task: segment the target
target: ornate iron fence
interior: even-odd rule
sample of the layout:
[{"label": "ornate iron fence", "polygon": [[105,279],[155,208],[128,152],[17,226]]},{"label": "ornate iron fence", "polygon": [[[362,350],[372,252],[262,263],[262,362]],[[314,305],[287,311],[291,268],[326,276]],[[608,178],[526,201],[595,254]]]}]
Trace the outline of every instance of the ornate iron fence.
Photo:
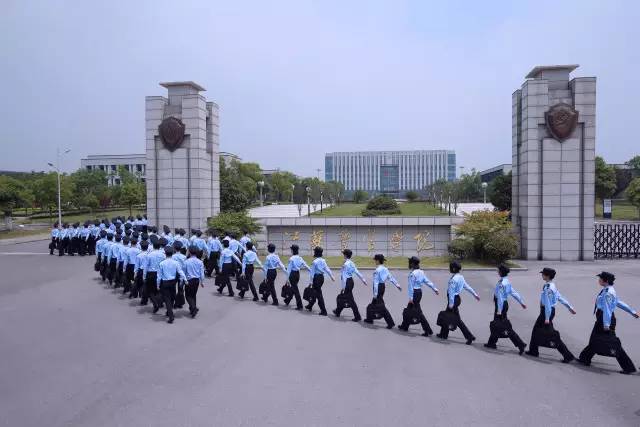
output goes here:
[{"label": "ornate iron fence", "polygon": [[640,223],[595,223],[594,252],[595,258],[614,258],[631,257],[638,258],[640,255]]}]

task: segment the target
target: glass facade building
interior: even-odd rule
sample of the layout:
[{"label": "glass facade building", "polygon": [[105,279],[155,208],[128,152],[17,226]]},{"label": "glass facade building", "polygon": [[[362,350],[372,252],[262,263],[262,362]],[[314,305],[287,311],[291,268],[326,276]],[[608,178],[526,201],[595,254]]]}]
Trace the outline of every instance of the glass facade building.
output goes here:
[{"label": "glass facade building", "polygon": [[456,179],[456,156],[454,151],[442,150],[417,150],[413,151],[382,151],[342,152],[326,153],[325,158],[325,181],[340,181],[345,187],[346,191],[364,190],[371,193],[387,193],[400,196],[408,191],[422,191],[429,185],[440,179],[452,181]]}]

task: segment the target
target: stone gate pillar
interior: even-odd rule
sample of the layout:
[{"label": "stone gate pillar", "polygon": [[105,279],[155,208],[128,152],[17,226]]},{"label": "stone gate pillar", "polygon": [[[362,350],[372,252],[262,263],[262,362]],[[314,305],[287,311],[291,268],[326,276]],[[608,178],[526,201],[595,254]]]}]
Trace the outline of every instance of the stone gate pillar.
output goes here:
[{"label": "stone gate pillar", "polygon": [[192,228],[204,228],[208,218],[217,214],[220,208],[219,185],[219,132],[218,105],[213,102],[209,102],[199,93],[206,90],[192,81],[186,82],[168,82],[159,84],[168,89],[168,96],[146,96],[146,160],[147,212],[150,223],[160,226],[167,225],[173,229],[177,227],[184,228],[188,231]]},{"label": "stone gate pillar", "polygon": [[595,153],[595,121],[596,77],[581,77],[570,79],[570,74],[579,65],[559,65],[555,66],[537,66],[527,75],[522,87],[514,92],[512,98],[512,151],[513,155],[512,216],[515,230],[519,233],[521,241],[521,258],[535,260],[592,260],[594,255]]}]

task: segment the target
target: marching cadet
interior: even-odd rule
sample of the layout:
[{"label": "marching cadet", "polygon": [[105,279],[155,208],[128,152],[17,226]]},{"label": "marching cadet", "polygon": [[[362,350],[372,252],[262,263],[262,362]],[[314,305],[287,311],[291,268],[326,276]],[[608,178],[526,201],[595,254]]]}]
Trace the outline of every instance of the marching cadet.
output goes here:
[{"label": "marching cadet", "polygon": [[[450,263],[450,272],[452,275],[448,282],[447,295],[448,304],[445,310],[454,313],[456,320],[456,325],[460,330],[466,340],[466,345],[471,345],[476,338],[468,329],[464,322],[462,320],[459,311],[459,307],[461,303],[460,293],[465,290],[474,296],[474,297],[478,302],[480,300],[479,296],[475,290],[468,284],[460,273],[462,268],[459,262],[455,261]],[[440,333],[436,335],[438,338],[447,339],[449,332],[449,327],[446,325],[441,327]]]},{"label": "marching cadet", "polygon": [[[166,309],[167,323],[172,324],[174,320],[173,308],[176,295],[176,285],[183,286],[186,281],[186,277],[179,263],[175,260],[171,258],[174,251],[173,247],[164,243],[165,259],[159,263],[157,277],[156,281],[158,290]],[[153,312],[156,313],[160,306],[155,305]]]},{"label": "marching cadet", "polygon": [[67,254],[70,256],[74,256],[78,249],[78,227],[77,229],[78,224],[74,223],[69,230],[69,243],[67,247]]},{"label": "marching cadet", "polygon": [[107,241],[107,230],[99,230],[99,238],[96,243],[95,247],[96,259],[95,267],[95,271],[100,272],[102,271],[102,257],[104,245]]},{"label": "marching cadet", "polygon": [[[229,245],[229,249],[233,251],[236,255],[239,260],[242,256],[242,246],[238,240],[236,240],[237,235],[233,232],[230,236]],[[234,262],[234,267],[233,274],[236,278],[240,274],[241,268],[241,263]]]},{"label": "marching cadet", "polygon": [[199,287],[204,287],[204,282],[205,274],[203,262],[197,257],[198,248],[192,245],[189,249],[189,258],[187,258],[184,264],[184,270],[186,277],[187,284],[185,286],[185,292],[186,300],[189,306],[189,310],[192,318],[196,316],[199,311],[197,304],[197,293]]},{"label": "marching cadet", "polygon": [[[387,324],[387,329],[392,329],[394,325],[395,325],[391,316],[385,305],[384,299],[385,287],[385,283],[388,279],[401,292],[401,288],[396,279],[391,274],[384,264],[386,260],[383,254],[377,254],[373,256],[376,264],[376,268],[373,275],[373,299],[371,304],[381,311]],[[367,311],[367,316],[364,321],[366,323],[372,324],[374,319],[369,316],[369,311]]]},{"label": "marching cadet", "polygon": [[103,282],[109,277],[110,263],[111,257],[110,259],[111,248],[113,244],[113,240],[114,236],[111,232],[107,231],[106,240],[103,244],[102,249],[102,261],[100,273],[101,273],[101,277]]},{"label": "marching cadet", "polygon": [[51,241],[49,245],[50,255],[54,255],[54,251],[57,247],[58,243],[58,238],[60,234],[60,232],[58,222],[55,222],[51,231]]},{"label": "marching cadet", "polygon": [[[422,286],[425,285],[432,289],[435,294],[439,296],[439,291],[420,268],[420,258],[413,256],[408,259],[408,266],[411,271],[408,277],[408,283],[407,287],[409,300],[408,304],[408,308],[412,308],[417,315],[423,330],[423,336],[427,337],[433,334],[433,332],[429,324],[422,311],[420,303],[422,298]],[[401,325],[397,327],[404,332],[408,331],[410,318],[404,317]]]},{"label": "marching cadet", "polygon": [[[546,327],[553,328],[553,319],[555,316],[555,305],[559,302],[567,308],[574,316],[576,312],[569,302],[560,294],[554,282],[551,281],[556,277],[556,272],[553,268],[545,268],[540,272],[544,283],[541,293],[540,304],[540,313],[534,325],[528,350],[525,354],[535,357],[539,357],[538,344],[536,338],[540,328]],[[573,355],[558,336],[557,350],[563,355],[562,363],[569,363],[575,359]]]},{"label": "marching cadet", "polygon": [[120,250],[121,236],[120,234],[116,234],[113,242],[109,246],[109,265],[107,277],[110,287],[114,282],[115,280],[117,286],[117,279],[118,259]]},{"label": "marching cadet", "polygon": [[185,237],[186,231],[183,229],[176,229],[175,238],[175,240],[180,241],[183,247],[186,248],[189,246],[189,241],[190,240]]},{"label": "marching cadet", "polygon": [[246,251],[247,249],[246,247],[247,243],[251,242],[248,231],[244,230],[246,231],[243,231],[243,236],[241,237],[239,242],[243,251]]},{"label": "marching cadet", "polygon": [[57,243],[58,255],[60,256],[64,256],[66,250],[65,246],[66,242],[66,237],[67,229],[66,231],[67,224],[61,224],[60,227],[61,227],[58,234]]},{"label": "marching cadet", "polygon": [[98,238],[100,230],[98,226],[99,222],[97,220],[94,222],[89,222],[89,235],[87,239],[87,251],[88,255],[95,255],[95,248]]},{"label": "marching cadet", "polygon": [[[611,273],[604,271],[596,276],[599,278],[598,284],[603,288],[596,297],[594,308],[594,313],[596,317],[596,321],[592,330],[589,343],[580,354],[578,361],[585,366],[590,366],[591,360],[596,352],[592,345],[595,337],[606,335],[615,337],[616,319],[614,312],[617,307],[632,315],[636,320],[639,316],[638,313],[625,303],[618,298],[614,286],[615,276]],[[619,346],[616,358],[619,364],[622,369],[619,373],[626,374],[631,374],[637,371],[634,364],[621,346]]]},{"label": "marching cadet", "polygon": [[[296,310],[301,311],[303,308],[302,300],[298,286],[300,278],[300,269],[305,268],[310,272],[310,268],[306,263],[303,258],[299,256],[299,245],[293,244],[290,248],[292,254],[288,261],[287,270],[287,281],[292,288],[293,293],[292,294],[296,301]],[[283,302],[288,306],[291,300],[291,297],[287,297]]]},{"label": "marching cadet", "polygon": [[208,258],[209,255],[208,250],[206,243],[202,237],[202,231],[198,229],[199,230],[195,230],[195,237],[191,243],[196,246],[197,246],[200,252],[198,257],[202,259],[202,257]]},{"label": "marching cadet", "polygon": [[326,262],[322,257],[323,253],[323,249],[317,245],[314,249],[314,259],[309,270],[309,286],[313,287],[314,293],[306,307],[307,310],[312,311],[313,306],[317,300],[320,311],[319,315],[327,316],[327,313],[322,292],[322,286],[324,282],[324,274],[328,274],[332,281],[335,282],[334,277]]},{"label": "marching cadet", "polygon": [[[277,306],[278,304],[277,294],[275,288],[275,282],[277,275],[277,268],[281,268],[286,273],[287,270],[277,254],[275,252],[276,246],[271,243],[267,245],[268,254],[265,260],[263,270],[266,270],[265,281],[268,290],[263,294],[262,299],[266,304],[270,295],[272,299],[272,305]],[[223,240],[223,245],[225,244]]]},{"label": "marching cadet", "polygon": [[[186,254],[187,252],[186,247],[184,247],[180,241],[176,240],[173,243],[174,252],[171,258],[175,260],[180,264],[181,269],[184,271],[185,266],[185,262],[187,258]],[[185,302],[184,287],[178,287],[178,293],[175,299],[174,308],[182,308]]]},{"label": "marching cadet", "polygon": [[[507,320],[507,313],[509,308],[508,299],[509,296],[513,297],[525,310],[526,306],[523,299],[517,291],[513,288],[508,276],[510,269],[504,265],[498,266],[498,274],[500,278],[495,287],[494,294],[494,320]],[[507,335],[512,342],[519,350],[521,356],[527,346],[511,327],[507,330]],[[488,341],[484,346],[488,348],[495,349],[499,337],[495,332],[491,331],[490,337]]]},{"label": "marching cadet", "polygon": [[78,237],[78,252],[80,256],[84,256],[88,250],[88,246],[87,241],[91,235],[91,231],[89,230],[89,226],[88,222],[84,222],[83,227],[79,230]]},{"label": "marching cadet", "polygon": [[141,250],[142,249],[138,248],[137,239],[133,238],[130,242],[130,247],[126,249],[125,262],[126,266],[125,271],[125,276],[123,293],[130,292],[130,298],[133,293],[133,289],[135,286],[135,273],[136,261],[138,254],[140,254]]},{"label": "marching cadet", "polygon": [[115,287],[124,286],[124,274],[126,259],[126,253],[128,248],[129,242],[129,238],[126,236],[124,236],[121,241],[118,247],[117,258],[117,271],[116,276]]},{"label": "marching cadet", "polygon": [[140,252],[136,256],[135,260],[134,273],[135,280],[134,285],[130,294],[129,298],[136,298],[144,293],[144,276],[146,269],[146,259],[148,255],[148,251],[149,243],[147,240],[142,240],[140,243]]},{"label": "marching cadet", "polygon": [[[233,273],[234,266],[233,261],[241,262],[237,257],[233,251],[229,247],[229,241],[222,241],[223,247],[218,264],[221,273],[218,286],[218,293],[221,294],[225,286],[228,288],[229,296],[234,296],[234,293],[231,284],[229,276]],[[192,246],[198,246],[193,243]]]},{"label": "marching cadet", "polygon": [[[354,282],[353,277],[354,274],[362,281],[363,285],[367,286],[366,280],[359,271],[354,263],[351,259],[352,255],[352,251],[349,248],[342,251],[345,260],[341,269],[341,294],[353,312],[353,317],[352,321],[358,322],[362,319],[353,295]],[[333,312],[336,317],[340,317],[341,312],[346,307],[341,297],[338,301],[337,308]]]},{"label": "marching cadet", "polygon": [[141,220],[142,231],[147,232],[148,228],[148,219],[146,214],[144,214],[142,219]]},{"label": "marching cadet", "polygon": [[214,270],[215,270],[217,276],[220,272],[218,262],[221,252],[223,248],[221,243],[218,238],[217,232],[210,230],[210,237],[207,244],[209,255],[206,272],[207,277],[211,277]]},{"label": "marching cadet", "polygon": [[174,236],[172,234],[170,229],[167,225],[163,225],[163,230],[162,237],[164,237],[166,239],[169,246],[173,245],[174,240]]},{"label": "marching cadet", "polygon": [[157,285],[159,276],[158,273],[160,263],[165,260],[166,256],[165,252],[161,249],[166,246],[166,240],[162,238],[158,238],[155,234],[150,238],[154,249],[147,255],[145,265],[144,273],[143,277],[145,282],[145,288],[140,305],[147,305],[148,300],[151,300],[154,308],[153,311],[154,313],[158,311],[161,305],[161,299],[158,292]]},{"label": "marching cadet", "polygon": [[[242,260],[241,274],[245,281],[246,280],[250,290],[253,296],[253,301],[258,301],[258,297],[253,279],[254,267],[255,262],[264,270],[263,264],[262,264],[253,248],[253,245],[251,241],[247,242],[246,250],[243,255]],[[245,290],[240,290],[239,293],[240,298],[243,299],[244,298]]]}]

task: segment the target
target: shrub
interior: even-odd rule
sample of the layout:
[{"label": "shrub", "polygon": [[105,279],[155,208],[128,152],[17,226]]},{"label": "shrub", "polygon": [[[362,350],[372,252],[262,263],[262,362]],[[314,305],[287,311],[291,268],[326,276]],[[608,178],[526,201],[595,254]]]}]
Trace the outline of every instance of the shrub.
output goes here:
[{"label": "shrub", "polygon": [[384,195],[380,195],[375,197],[368,202],[365,209],[362,211],[362,215],[365,216],[391,215],[400,214],[401,212],[398,204],[395,200],[388,196]]},{"label": "shrub", "polygon": [[518,249],[518,238],[512,231],[511,223],[508,219],[508,212],[477,211],[470,214],[465,214],[465,222],[456,229],[456,238],[450,244],[448,249],[451,256],[461,258],[484,260],[498,263],[503,262],[515,256]]},{"label": "shrub", "polygon": [[409,202],[413,202],[417,201],[420,197],[419,193],[415,191],[409,191],[406,193],[406,197]]},{"label": "shrub", "polygon": [[256,220],[248,215],[246,211],[240,212],[223,212],[216,216],[208,219],[208,226],[213,229],[223,232],[226,231],[238,234],[242,233],[243,231],[247,231],[251,234],[254,234],[260,231],[262,227]]},{"label": "shrub", "polygon": [[356,203],[361,203],[369,199],[369,195],[366,191],[362,190],[356,190],[353,194],[353,202]]}]

